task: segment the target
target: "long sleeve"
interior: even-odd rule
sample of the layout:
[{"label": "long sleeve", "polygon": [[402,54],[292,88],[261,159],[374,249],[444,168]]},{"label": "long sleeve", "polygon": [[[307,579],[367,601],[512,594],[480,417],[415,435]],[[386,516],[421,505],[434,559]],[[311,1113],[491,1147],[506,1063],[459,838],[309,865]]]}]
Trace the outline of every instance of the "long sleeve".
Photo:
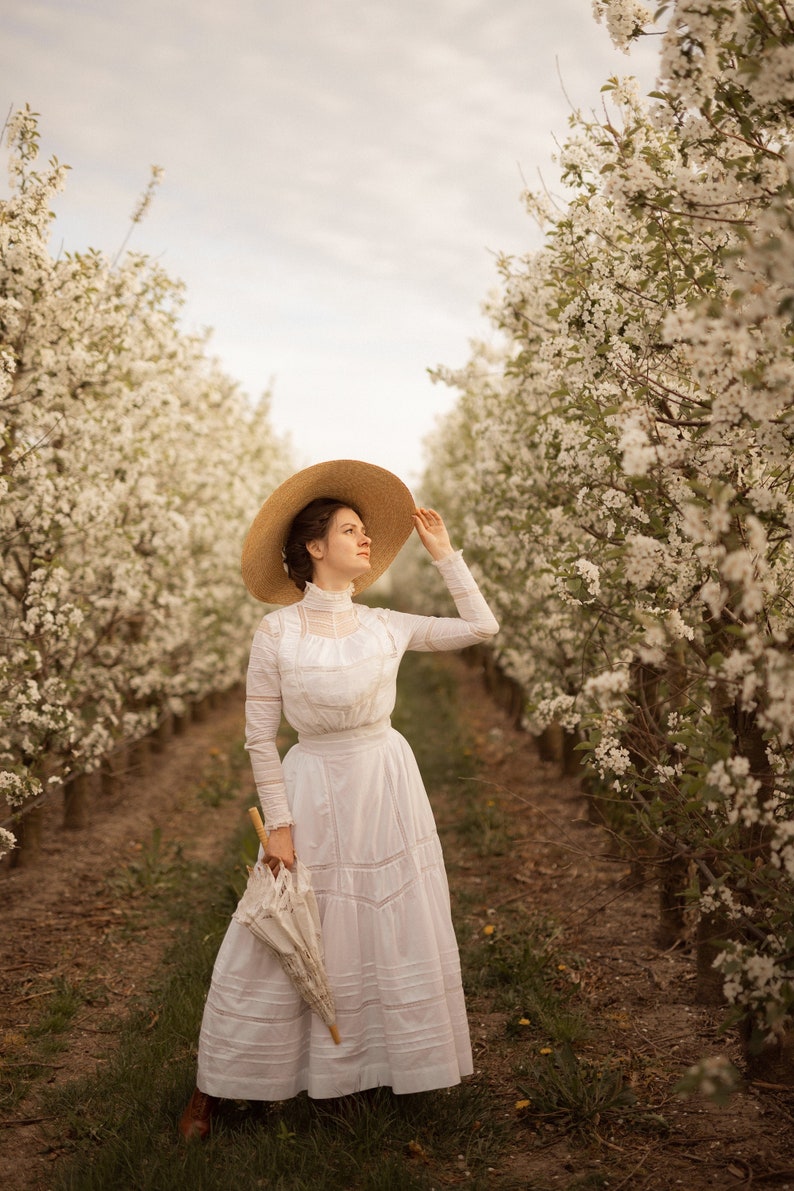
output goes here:
[{"label": "long sleeve", "polygon": [[459,618],[418,616],[400,613],[391,613],[394,620],[407,635],[406,649],[421,651],[438,651],[459,649],[488,639],[498,632],[499,626],[459,550],[449,557],[434,563],[447,586],[458,610]]},{"label": "long sleeve", "polygon": [[255,633],[250,656],[247,678],[246,709],[246,748],[250,755],[255,782],[267,830],[293,824],[294,820],[289,809],[276,739],[281,719],[281,692],[276,652],[278,639],[270,619],[265,617]]}]

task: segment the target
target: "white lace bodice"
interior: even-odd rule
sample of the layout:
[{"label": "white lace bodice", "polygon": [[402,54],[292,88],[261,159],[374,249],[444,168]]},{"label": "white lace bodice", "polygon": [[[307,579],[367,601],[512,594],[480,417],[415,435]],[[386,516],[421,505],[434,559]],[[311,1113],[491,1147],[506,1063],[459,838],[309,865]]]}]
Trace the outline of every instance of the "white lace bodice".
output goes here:
[{"label": "white lace bodice", "polygon": [[454,599],[460,618],[419,616],[356,604],[352,599],[352,586],[344,592],[328,592],[309,583],[301,601],[265,615],[255,634],[248,671],[246,710],[246,743],[250,756],[267,829],[292,823],[276,742],[282,711],[290,724],[304,737],[349,731],[388,720],[395,703],[398,665],[405,650],[448,650],[462,648],[492,636],[499,628],[460,552],[436,564]]}]

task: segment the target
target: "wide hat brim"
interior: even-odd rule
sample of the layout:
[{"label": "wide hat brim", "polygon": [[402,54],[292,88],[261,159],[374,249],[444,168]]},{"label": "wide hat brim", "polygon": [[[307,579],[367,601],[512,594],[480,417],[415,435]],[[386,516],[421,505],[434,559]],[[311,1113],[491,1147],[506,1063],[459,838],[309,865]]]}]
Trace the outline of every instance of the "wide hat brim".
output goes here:
[{"label": "wide hat brim", "polygon": [[383,468],[357,460],[333,460],[314,465],[295,474],[283,483],[268,497],[251,525],[243,544],[241,570],[246,587],[258,599],[266,603],[285,605],[301,600],[303,593],[285,572],[282,553],[292,522],[300,511],[313,500],[322,497],[335,499],[353,507],[359,512],[371,542],[369,570],[353,581],[356,594],[373,583],[389,566],[409,536],[414,526],[415,503],[411,492],[398,477]]}]

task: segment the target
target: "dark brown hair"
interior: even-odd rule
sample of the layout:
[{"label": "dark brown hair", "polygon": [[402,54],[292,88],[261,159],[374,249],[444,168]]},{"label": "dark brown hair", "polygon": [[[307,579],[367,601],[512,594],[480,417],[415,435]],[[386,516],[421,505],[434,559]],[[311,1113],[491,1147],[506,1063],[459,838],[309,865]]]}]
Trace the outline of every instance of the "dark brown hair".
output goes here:
[{"label": "dark brown hair", "polygon": [[322,497],[312,501],[300,511],[293,521],[289,531],[283,553],[288,575],[301,591],[305,590],[306,583],[312,579],[313,569],[313,561],[306,547],[308,542],[325,540],[333,516],[340,509],[350,508],[361,519],[361,513],[351,503],[328,497]]}]

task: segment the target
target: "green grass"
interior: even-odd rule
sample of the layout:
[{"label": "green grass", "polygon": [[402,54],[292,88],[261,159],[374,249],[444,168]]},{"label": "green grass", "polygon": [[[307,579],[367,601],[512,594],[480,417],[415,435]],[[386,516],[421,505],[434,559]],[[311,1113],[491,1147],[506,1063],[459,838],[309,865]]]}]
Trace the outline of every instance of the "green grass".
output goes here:
[{"label": "green grass", "polygon": [[595,1064],[576,1056],[569,1042],[565,1042],[561,1047],[533,1061],[524,1084],[519,1086],[521,1091],[530,1101],[531,1111],[548,1121],[553,1120],[567,1128],[587,1132],[595,1128],[607,1114],[620,1116],[636,1106],[637,1098],[625,1082],[622,1073],[608,1064]]},{"label": "green grass", "polygon": [[216,807],[235,798],[239,791],[241,774],[247,771],[249,762],[243,739],[234,742],[227,753],[217,749],[211,750],[210,763],[197,792],[199,800],[206,805]]},{"label": "green grass", "polygon": [[28,1031],[28,1036],[33,1039],[52,1040],[52,1036],[63,1034],[68,1028],[85,999],[82,988],[60,977],[53,980],[52,991],[40,1015]]},{"label": "green grass", "polygon": [[477,785],[470,786],[464,798],[463,811],[457,824],[456,829],[461,838],[483,857],[508,855],[511,847],[509,818],[502,806],[494,799],[487,799],[483,805],[483,789]]},{"label": "green grass", "polygon": [[433,804],[441,791],[453,788],[457,797],[463,797],[468,784],[464,779],[473,777],[477,770],[467,732],[460,718],[454,676],[433,653],[408,653],[404,659],[400,670],[399,697],[392,719],[393,726],[407,738],[415,754],[426,787]]},{"label": "green grass", "polygon": [[31,1022],[24,1031],[6,1032],[2,1039],[2,1053],[0,1057],[0,1112],[9,1113],[22,1103],[36,1084],[48,1076],[51,1070],[58,1067],[58,1056],[69,1046],[69,1032],[82,1006],[107,1001],[107,992],[100,983],[92,983],[91,975],[87,975],[78,984],[60,976],[53,977],[32,993],[31,998],[37,1007]]},{"label": "green grass", "polygon": [[[77,984],[60,977],[33,986],[28,996],[32,1005],[30,1023],[24,1030],[4,1035],[0,1069],[0,1111],[9,1112],[22,1103],[57,1064],[57,1056],[68,1047],[70,1029],[81,1007],[107,1000],[107,988],[88,973]],[[203,868],[185,859],[180,844],[165,840],[157,827],[128,862],[112,869],[106,880],[103,893],[117,901],[121,909],[113,935],[122,942],[138,937],[156,922],[183,921],[192,913],[196,890],[207,879]],[[241,739],[232,743],[227,753],[213,757],[196,791],[201,799],[201,789],[216,781],[217,773],[224,773],[226,797],[240,797],[240,775],[249,762]],[[245,865],[257,856],[252,834],[246,848],[238,847],[235,866],[229,866],[225,889],[238,897],[245,883]]]},{"label": "green grass", "polygon": [[107,885],[112,892],[133,898],[143,894],[152,895],[169,894],[183,876],[183,862],[181,849],[178,844],[163,840],[160,827],[153,829],[150,839],[141,846],[139,855],[107,880]]},{"label": "green grass", "polygon": [[[493,1010],[509,1014],[512,1024],[524,1017],[529,1019],[535,1030],[545,1041],[557,1043],[582,1041],[588,1036],[589,1027],[578,999],[576,985],[571,982],[569,974],[575,961],[567,957],[567,963],[559,951],[555,927],[547,921],[513,913],[502,913],[499,925],[490,937],[470,940],[466,957],[470,992],[486,996]],[[515,1024],[507,1028],[515,1034]]]}]

